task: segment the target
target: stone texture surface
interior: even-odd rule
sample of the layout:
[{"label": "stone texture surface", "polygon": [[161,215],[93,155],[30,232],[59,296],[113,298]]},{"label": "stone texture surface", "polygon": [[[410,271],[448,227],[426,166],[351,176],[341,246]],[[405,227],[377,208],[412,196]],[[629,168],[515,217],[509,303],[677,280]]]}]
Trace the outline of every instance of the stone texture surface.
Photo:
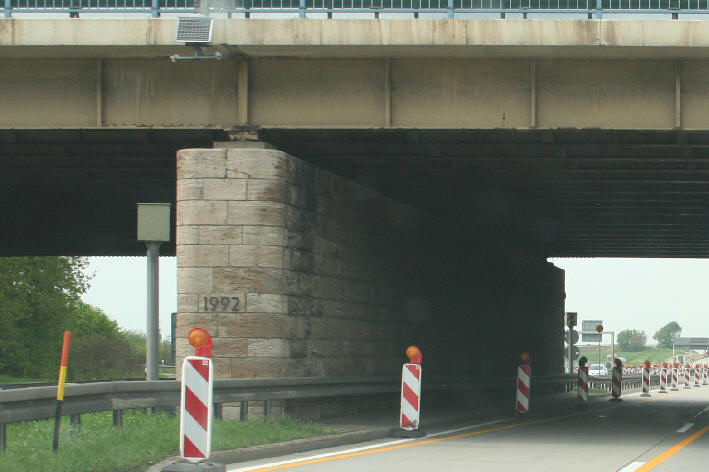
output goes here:
[{"label": "stone texture surface", "polygon": [[[178,202],[178,346],[185,344],[186,331],[199,324],[212,333],[219,378],[303,376],[399,375],[407,345],[416,344],[422,348],[427,372],[498,376],[503,371],[513,374],[521,351],[531,351],[536,372],[550,371],[561,364],[561,335],[564,306],[563,273],[538,256],[491,243],[484,245],[472,235],[459,234],[458,228],[274,149],[230,149],[207,151],[181,151],[177,166],[183,199]],[[204,309],[205,296],[238,300],[237,310]],[[313,416],[328,415],[345,407],[335,400]],[[177,355],[190,352],[182,346]]]}]

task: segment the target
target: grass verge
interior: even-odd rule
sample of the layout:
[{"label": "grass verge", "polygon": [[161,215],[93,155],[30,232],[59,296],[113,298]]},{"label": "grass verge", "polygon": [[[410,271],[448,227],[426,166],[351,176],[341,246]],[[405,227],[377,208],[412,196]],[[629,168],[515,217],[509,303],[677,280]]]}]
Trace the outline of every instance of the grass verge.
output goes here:
[{"label": "grass verge", "polygon": [[0,383],[13,383],[36,382],[45,382],[49,380],[41,379],[28,378],[8,376],[8,375],[0,374]]},{"label": "grass verge", "polygon": [[[647,360],[654,364],[660,363],[672,357],[672,349],[661,349],[649,347],[641,351],[635,352],[624,352],[616,349],[615,356],[626,358],[626,363],[632,365],[642,365]],[[586,356],[590,364],[598,363],[598,348],[590,346],[579,346],[580,353],[579,357]],[[601,346],[601,363],[606,363],[606,355],[610,354],[610,346]]]},{"label": "grass verge", "polygon": [[[179,417],[166,413],[150,415],[140,411],[125,411],[123,428],[113,428],[111,412],[82,415],[81,431],[71,437],[68,417],[63,421],[58,454],[54,454],[51,449],[53,433],[53,420],[29,422],[7,425],[7,450],[0,454],[0,471],[7,472],[50,471],[55,472],[131,472],[144,471],[150,464],[179,453]],[[302,422],[284,417],[270,421],[262,420],[244,422],[226,421],[213,421],[212,450],[221,450],[309,437],[327,433],[320,425]]]}]

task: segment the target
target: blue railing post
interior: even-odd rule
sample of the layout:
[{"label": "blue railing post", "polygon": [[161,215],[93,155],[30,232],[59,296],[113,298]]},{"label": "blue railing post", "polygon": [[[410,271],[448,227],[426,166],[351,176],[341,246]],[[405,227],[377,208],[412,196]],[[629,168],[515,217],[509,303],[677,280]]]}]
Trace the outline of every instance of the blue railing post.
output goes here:
[{"label": "blue railing post", "polygon": [[151,17],[156,18],[160,17],[160,10],[159,1],[161,0],[152,0],[151,11]]},{"label": "blue railing post", "polygon": [[305,10],[306,8],[306,0],[300,0],[299,5],[299,18],[303,18],[302,19],[306,18]]},{"label": "blue railing post", "polygon": [[4,7],[4,18],[11,18],[11,13],[12,7],[11,0],[5,0]]},{"label": "blue railing post", "polygon": [[596,19],[602,19],[602,0],[596,0]]},{"label": "blue railing post", "polygon": [[454,18],[454,8],[455,8],[454,4],[454,0],[448,0],[448,18]]}]

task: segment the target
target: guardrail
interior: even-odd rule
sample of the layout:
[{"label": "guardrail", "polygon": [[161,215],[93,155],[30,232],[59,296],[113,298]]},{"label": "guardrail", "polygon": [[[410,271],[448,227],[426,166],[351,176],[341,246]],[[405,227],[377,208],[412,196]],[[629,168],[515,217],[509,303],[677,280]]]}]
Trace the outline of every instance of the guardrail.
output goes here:
[{"label": "guardrail", "polygon": [[[215,380],[213,398],[215,406],[215,416],[221,417],[221,404],[240,401],[241,420],[245,420],[249,401],[263,401],[264,415],[270,416],[271,400],[291,400],[376,394],[399,394],[401,378],[381,377],[344,377],[340,378],[295,378]],[[81,414],[109,411],[113,411],[113,424],[119,428],[122,424],[122,414],[124,410],[143,408],[176,408],[180,403],[180,383],[176,381],[119,381],[88,384],[67,384],[65,391],[63,410],[77,425]],[[5,448],[7,432],[6,425],[12,423],[52,418],[55,412],[56,386],[43,386],[0,391],[0,449]],[[514,389],[515,382],[508,377],[489,378],[482,382],[478,379],[437,378],[430,376],[423,384],[424,392],[437,391]],[[534,377],[532,386],[534,391],[555,390],[567,391],[576,376],[562,375]]]},{"label": "guardrail", "polygon": [[157,17],[163,14],[189,14],[206,13],[225,14],[231,17],[235,14],[245,18],[274,14],[304,18],[315,16],[368,15],[377,19],[382,14],[411,15],[415,18],[426,16],[454,18],[458,16],[482,15],[486,16],[495,15],[504,18],[508,14],[517,14],[527,19],[528,14],[585,15],[589,18],[601,19],[604,14],[616,14],[671,15],[675,20],[680,15],[693,15],[709,13],[709,0],[210,0],[207,6],[207,0],[0,0],[4,5],[4,17],[9,18],[15,13],[59,13],[78,18],[79,14],[88,13],[132,14],[141,13]]},{"label": "guardrail", "polygon": [[[249,401],[263,401],[264,416],[270,416],[271,400],[316,399],[320,398],[377,394],[399,394],[401,378],[383,377],[357,377],[323,378],[312,378],[245,379],[215,380],[213,397],[215,416],[221,417],[221,405],[225,403],[240,402],[241,419],[245,420]],[[79,423],[79,415],[112,410],[114,426],[121,427],[123,410],[146,408],[176,408],[180,403],[180,381],[162,381],[122,381],[85,384],[67,384],[65,391],[63,410],[75,425]],[[0,391],[0,450],[6,448],[7,424],[19,422],[54,418],[56,402],[56,386],[40,386]],[[491,390],[514,389],[515,381],[509,377],[499,377],[483,379],[437,378],[429,376],[423,384],[423,392],[465,390]],[[576,375],[561,374],[532,377],[532,392],[559,391],[571,391],[576,389]],[[640,388],[641,376],[625,376],[623,388]],[[591,377],[591,385],[605,385],[610,388],[610,377]]]}]

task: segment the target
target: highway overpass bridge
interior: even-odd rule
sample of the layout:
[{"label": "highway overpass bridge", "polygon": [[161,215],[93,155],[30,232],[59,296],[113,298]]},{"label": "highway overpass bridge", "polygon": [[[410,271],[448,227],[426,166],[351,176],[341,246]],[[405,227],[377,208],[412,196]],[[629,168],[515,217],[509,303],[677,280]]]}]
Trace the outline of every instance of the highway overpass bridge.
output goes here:
[{"label": "highway overpass bridge", "polygon": [[[476,370],[513,369],[519,351],[530,350],[540,371],[561,367],[561,338],[564,307],[563,272],[545,261],[549,256],[705,257],[709,251],[707,195],[709,191],[709,30],[702,21],[492,20],[215,20],[212,51],[224,53],[225,60],[171,63],[170,54],[191,55],[191,49],[174,43],[175,19],[86,19],[0,19],[0,165],[3,175],[0,250],[4,256],[33,254],[142,255],[145,249],[135,241],[135,202],[176,202],[175,242],[165,250],[178,256],[179,336],[198,323],[214,333],[216,364],[219,377],[382,374],[396,372],[407,343],[420,344],[430,368]],[[179,357],[190,350],[181,342]]]}]

